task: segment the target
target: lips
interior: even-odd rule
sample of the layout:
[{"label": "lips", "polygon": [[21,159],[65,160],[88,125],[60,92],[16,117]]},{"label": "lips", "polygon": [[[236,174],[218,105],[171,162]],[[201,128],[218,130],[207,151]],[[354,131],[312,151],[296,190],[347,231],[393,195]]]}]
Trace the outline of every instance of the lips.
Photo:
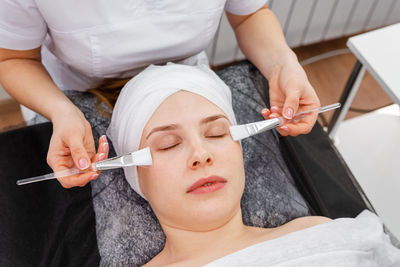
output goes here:
[{"label": "lips", "polygon": [[227,181],[227,180],[221,177],[217,176],[211,176],[207,178],[202,178],[197,181],[191,186],[188,188],[187,193],[195,194],[199,194],[215,192],[223,187]]}]

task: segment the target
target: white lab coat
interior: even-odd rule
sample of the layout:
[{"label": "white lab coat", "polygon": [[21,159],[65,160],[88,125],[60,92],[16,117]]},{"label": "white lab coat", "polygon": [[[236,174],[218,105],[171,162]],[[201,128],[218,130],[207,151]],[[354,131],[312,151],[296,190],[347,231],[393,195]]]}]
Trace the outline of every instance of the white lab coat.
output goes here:
[{"label": "white lab coat", "polygon": [[233,14],[243,15],[252,13],[265,4],[266,0],[187,0],[183,1],[173,0],[87,0],[83,1],[75,0],[62,1],[50,0],[1,0],[0,5],[0,47],[18,50],[32,49],[42,45],[42,61],[57,85],[63,90],[76,90],[83,91],[94,86],[104,78],[127,78],[133,76],[150,64],[160,64],[168,62],[178,62],[188,64],[194,64],[201,60],[206,60],[204,49],[208,46],[216,31],[224,9]]}]

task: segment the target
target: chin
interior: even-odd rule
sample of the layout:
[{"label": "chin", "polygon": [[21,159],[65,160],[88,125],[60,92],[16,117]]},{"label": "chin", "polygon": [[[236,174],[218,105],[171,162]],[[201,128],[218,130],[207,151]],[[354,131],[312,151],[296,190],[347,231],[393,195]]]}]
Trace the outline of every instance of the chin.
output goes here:
[{"label": "chin", "polygon": [[188,227],[186,227],[192,231],[196,231],[201,232],[210,231],[218,228],[226,224],[234,215],[234,213],[230,212],[223,212],[225,213],[217,212],[208,213],[210,212],[205,212],[199,214],[195,216],[191,222],[188,222]]},{"label": "chin", "polygon": [[213,229],[218,227],[225,223],[234,216],[238,209],[240,210],[240,199],[236,199],[226,194],[222,194],[217,197],[213,197],[198,199],[198,202],[191,205],[187,213],[192,219],[189,225],[193,228],[198,231],[203,231]]}]

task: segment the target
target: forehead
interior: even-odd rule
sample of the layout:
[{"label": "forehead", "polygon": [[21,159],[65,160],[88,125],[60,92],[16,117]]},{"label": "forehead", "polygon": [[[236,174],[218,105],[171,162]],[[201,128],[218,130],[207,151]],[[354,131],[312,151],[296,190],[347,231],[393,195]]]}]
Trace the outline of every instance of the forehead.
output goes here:
[{"label": "forehead", "polygon": [[156,110],[146,125],[145,130],[151,127],[157,126],[160,124],[176,124],[189,123],[199,121],[204,118],[211,115],[218,115],[216,114],[226,115],[218,106],[211,102],[207,99],[197,94],[186,91],[180,91],[168,97]]}]

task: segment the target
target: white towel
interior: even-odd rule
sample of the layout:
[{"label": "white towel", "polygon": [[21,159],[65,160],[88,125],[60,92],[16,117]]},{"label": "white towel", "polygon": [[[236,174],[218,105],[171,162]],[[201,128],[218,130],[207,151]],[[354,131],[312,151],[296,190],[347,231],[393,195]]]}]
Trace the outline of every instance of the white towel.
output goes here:
[{"label": "white towel", "polygon": [[[231,94],[230,90],[224,82],[206,65],[191,66],[169,63],[164,66],[157,66],[151,65],[127,83],[121,92],[114,109],[110,125],[107,133],[112,142],[117,154],[121,155],[138,150],[143,129],[152,115],[161,103],[169,96],[181,90],[192,92],[204,97],[222,109],[230,120],[232,124],[236,124],[232,106]],[[125,176],[132,188],[144,198],[139,186],[136,167],[124,167]]]},{"label": "white towel", "polygon": [[391,266],[395,267],[400,266],[400,250],[394,247],[390,242],[389,238],[383,231],[382,223],[378,217],[369,211],[365,210],[354,219],[348,218],[336,219],[326,223],[288,234],[282,237],[256,244],[224,257],[205,265],[204,267],[267,266],[281,267],[324,266],[339,267],[346,266],[353,267],[358,266],[367,267],[371,266],[382,267]]}]

